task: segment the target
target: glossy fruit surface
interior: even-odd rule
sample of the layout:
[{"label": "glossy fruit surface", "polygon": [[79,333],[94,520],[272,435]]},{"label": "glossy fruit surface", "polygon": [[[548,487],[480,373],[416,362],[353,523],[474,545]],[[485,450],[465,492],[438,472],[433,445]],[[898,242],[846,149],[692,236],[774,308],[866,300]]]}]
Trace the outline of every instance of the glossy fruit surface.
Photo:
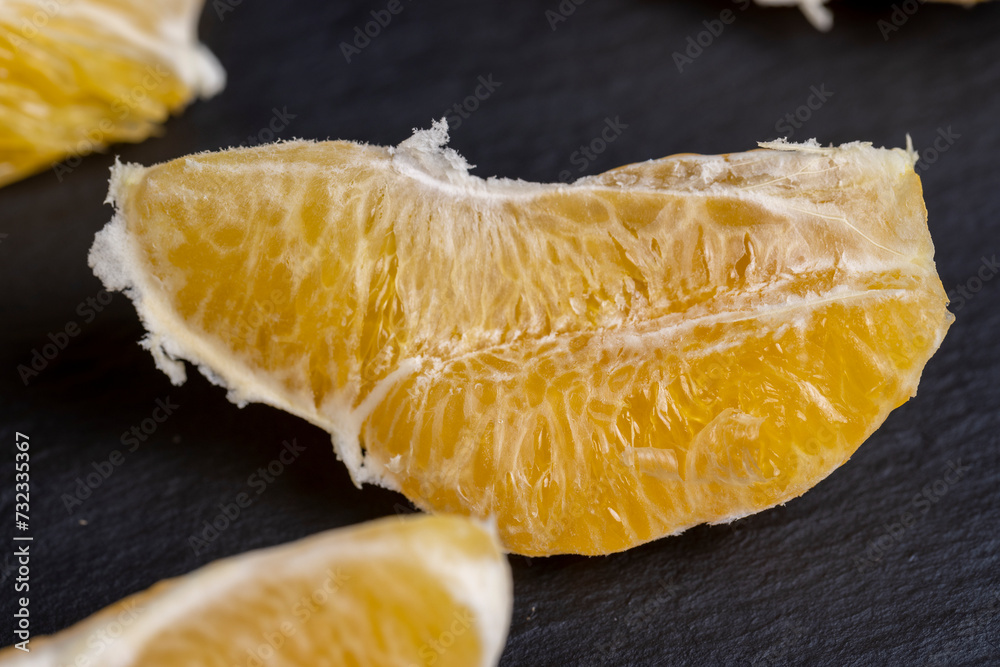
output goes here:
[{"label": "glossy fruit surface", "polygon": [[181,383],[187,358],[229,388],[233,401],[263,401],[302,416],[332,433],[336,450],[357,482],[374,482],[398,490],[427,510],[496,517],[505,546],[521,554],[612,553],[701,523],[730,521],[799,496],[845,461],[894,409],[914,394],[922,370],[953,320],[937,273],[913,153],[852,144],[836,148],[774,144],[762,150],[721,156],[682,155],[631,165],[564,186],[471,177],[461,156],[443,147],[447,130],[438,125],[391,149],[340,142],[296,142],[193,156],[149,168],[122,166],[114,172],[111,195],[119,212],[95,243],[90,260],[109,289],[128,289],[150,334],[146,341],[162,370]]}]

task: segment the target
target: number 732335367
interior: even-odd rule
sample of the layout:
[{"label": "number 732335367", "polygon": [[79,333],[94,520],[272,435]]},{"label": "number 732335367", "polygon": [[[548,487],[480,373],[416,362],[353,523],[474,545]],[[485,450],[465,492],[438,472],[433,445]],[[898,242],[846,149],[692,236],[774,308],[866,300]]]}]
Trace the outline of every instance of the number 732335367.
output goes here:
[{"label": "number 732335367", "polygon": [[29,526],[30,477],[29,452],[29,437],[19,432],[15,434],[16,438],[15,444],[16,448],[15,459],[15,526],[17,530],[23,533],[27,531]]}]

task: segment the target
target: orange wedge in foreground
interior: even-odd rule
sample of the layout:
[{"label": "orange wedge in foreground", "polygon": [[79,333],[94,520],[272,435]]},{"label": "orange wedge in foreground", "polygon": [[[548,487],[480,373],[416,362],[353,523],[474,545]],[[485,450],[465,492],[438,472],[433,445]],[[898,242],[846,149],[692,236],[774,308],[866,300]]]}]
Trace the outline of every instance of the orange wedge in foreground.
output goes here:
[{"label": "orange wedge in foreground", "polygon": [[353,665],[397,667],[427,665],[463,667],[496,665],[504,645],[511,615],[512,585],[508,564],[493,532],[465,518],[416,516],[391,518],[321,534],[290,544],[225,559],[125,599],[52,637],[29,640],[30,654],[11,647],[0,653],[0,664],[45,667],[76,665],[131,667],[306,665]]},{"label": "orange wedge in foreground", "polygon": [[71,162],[58,168],[60,179],[75,166],[71,160],[119,141],[140,141],[153,134],[172,112],[178,111],[195,97],[208,97],[218,92],[225,82],[222,68],[211,54],[197,42],[195,31],[204,0],[1,0],[0,5],[0,187],[70,156]]},{"label": "orange wedge in foreground", "polygon": [[238,404],[256,400],[290,411],[329,431],[354,480],[396,488],[425,510],[495,517],[505,546],[525,555],[616,552],[703,523],[727,522],[797,497],[842,464],[895,408],[914,395],[922,370],[953,320],[934,265],[914,153],[857,143],[834,148],[776,143],[751,152],[719,156],[682,155],[626,166],[564,186],[478,178],[446,143],[447,126],[438,123],[392,149],[344,142],[295,142],[192,156],[149,168],[116,166],[109,196],[118,212],[96,239],[90,262],[108,289],[127,291],[149,333],[143,343],[175,384],[185,381],[183,358],[194,363]]}]

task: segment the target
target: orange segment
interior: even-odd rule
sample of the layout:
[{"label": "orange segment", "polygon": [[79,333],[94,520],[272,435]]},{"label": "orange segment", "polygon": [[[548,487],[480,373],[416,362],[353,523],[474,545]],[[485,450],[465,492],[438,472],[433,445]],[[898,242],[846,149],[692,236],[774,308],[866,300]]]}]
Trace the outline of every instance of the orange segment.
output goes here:
[{"label": "orange segment", "polygon": [[197,96],[211,96],[220,90],[225,76],[215,58],[196,41],[195,28],[204,0],[5,0],[0,5],[0,175],[0,186],[28,175],[66,157],[83,155],[119,141],[141,141],[155,132],[158,125]]},{"label": "orange segment", "polygon": [[184,358],[229,387],[233,401],[266,401],[326,428],[357,483],[374,482],[399,490],[424,509],[496,517],[506,547],[523,554],[610,553],[705,522],[728,521],[797,497],[844,462],[890,412],[914,394],[920,374],[953,319],[934,267],[920,185],[910,152],[853,144],[837,148],[778,145],[727,156],[679,156],[628,166],[563,186],[474,178],[459,155],[443,147],[447,129],[438,125],[391,149],[345,143],[291,143],[188,157],[151,168],[118,167],[111,183],[118,214],[95,242],[91,262],[109,289],[129,289],[150,334],[145,343],[174,382],[184,381]]},{"label": "orange segment", "polygon": [[32,640],[30,655],[11,647],[0,653],[0,664],[64,665],[91,664],[144,667],[262,665],[356,665],[396,667],[401,665],[474,666],[497,665],[510,623],[512,587],[508,565],[494,533],[464,518],[415,516],[407,519],[394,518],[325,533],[288,545],[250,553],[223,560],[119,602],[53,637]]}]

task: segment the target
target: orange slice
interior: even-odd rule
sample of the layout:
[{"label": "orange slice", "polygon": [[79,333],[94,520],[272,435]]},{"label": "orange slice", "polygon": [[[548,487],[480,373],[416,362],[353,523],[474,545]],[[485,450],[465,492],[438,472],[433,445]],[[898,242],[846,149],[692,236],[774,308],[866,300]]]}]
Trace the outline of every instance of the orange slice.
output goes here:
[{"label": "orange slice", "polygon": [[29,654],[12,647],[0,652],[0,664],[46,667],[61,665],[100,665],[108,667],[147,667],[260,665],[345,665],[386,666],[425,665],[465,667],[497,665],[510,621],[512,590],[509,568],[494,533],[465,518],[416,516],[407,519],[393,518],[318,535],[294,543],[222,560],[123,600],[52,637],[29,640]]},{"label": "orange slice", "polygon": [[562,186],[473,177],[460,155],[444,147],[448,130],[438,123],[393,149],[342,142],[296,142],[192,156],[153,167],[117,166],[109,195],[118,213],[96,239],[90,262],[109,289],[128,291],[149,333],[144,344],[175,383],[184,382],[184,358],[229,390],[231,401],[262,401],[297,414],[333,433],[335,448],[358,484],[369,481],[399,490],[423,509],[496,518],[505,546],[521,554],[612,553],[701,523],[729,521],[797,497],[843,463],[894,409],[914,394],[921,371],[953,320],[934,265],[914,153],[853,144],[832,148],[770,144],[764,150],[721,156],[678,156],[632,165]]},{"label": "orange slice", "polygon": [[166,118],[197,96],[208,97],[220,91],[224,82],[224,73],[215,58],[196,41],[195,28],[204,0],[2,0],[0,8],[0,186],[15,181],[70,156],[76,158],[119,141],[140,141],[154,133]]}]

